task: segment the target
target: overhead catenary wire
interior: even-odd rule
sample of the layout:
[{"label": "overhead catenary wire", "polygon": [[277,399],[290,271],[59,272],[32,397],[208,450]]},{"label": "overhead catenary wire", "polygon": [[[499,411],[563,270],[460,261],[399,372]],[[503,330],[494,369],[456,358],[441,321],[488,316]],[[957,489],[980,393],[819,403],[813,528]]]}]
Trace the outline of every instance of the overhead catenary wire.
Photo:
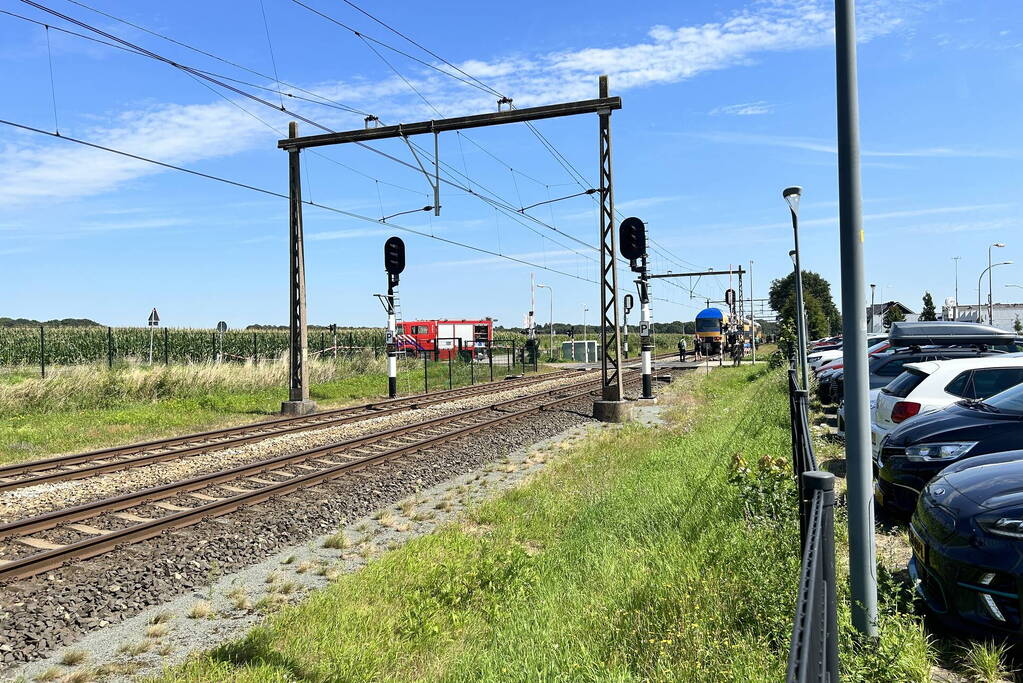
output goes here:
[{"label": "overhead catenary wire", "polygon": [[[103,41],[96,41],[109,45],[126,49],[131,52],[136,52],[145,56],[158,60],[183,71],[194,77],[201,78],[218,86],[264,105],[269,106],[275,109],[287,112],[296,118],[316,127],[331,133],[330,129],[306,117],[282,107],[278,107],[270,103],[263,99],[253,95],[220,80],[216,77],[210,75],[202,70],[191,67],[186,67],[181,64],[127,41],[119,38],[97,28],[90,26],[84,22],[79,21],[61,13],[46,7],[32,0],[22,0],[24,3],[63,19],[81,27],[95,32],[119,44],[117,45]],[[259,72],[218,57],[210,53],[188,45],[176,40],[149,30],[127,21],[121,19],[87,6],[83,3],[70,0],[75,4],[94,11],[140,29],[174,43],[188,48],[220,60],[269,79],[269,77]],[[506,204],[503,206],[494,200],[474,191],[470,188],[465,188],[448,180],[451,184],[464,190],[471,195],[476,196],[493,205],[499,210],[504,211],[514,210],[514,208]],[[169,164],[152,160],[153,162],[168,168],[174,168],[177,170],[184,170],[193,174],[220,180],[243,187],[247,185],[243,183],[222,179],[206,174],[189,169],[185,169]],[[412,166],[408,163],[393,158],[379,150],[364,144],[362,146],[372,151],[382,155],[410,167]],[[376,220],[370,218],[349,212],[345,212],[338,210],[342,212],[364,220]],[[461,245],[473,249],[486,253],[490,253],[489,251],[472,245]],[[331,210],[337,210],[330,207],[320,204],[309,202],[310,205],[317,206]],[[346,109],[355,113],[366,113],[349,107],[339,105]],[[462,244],[455,241],[444,238],[436,238],[436,239],[449,242],[453,244]],[[575,238],[571,238],[592,249],[596,249],[591,245],[587,244]],[[545,268],[546,269],[573,277],[571,274],[564,273],[555,269]],[[546,225],[534,217],[528,216],[529,219],[535,222]],[[520,259],[511,259],[535,266],[543,268],[542,266],[525,262]],[[338,162],[333,162],[357,172],[359,171]],[[74,32],[68,32],[81,37],[88,37]],[[15,14],[5,13],[20,18],[25,18]],[[78,141],[84,144],[90,144],[94,145],[94,143],[85,143],[85,141]],[[510,216],[514,219],[518,221],[516,216]],[[295,88],[306,92],[310,92],[299,88]],[[318,97],[322,97],[315,93],[311,93]],[[249,186],[248,189],[256,189]],[[5,121],[4,123],[14,123]],[[366,176],[372,179],[372,176]],[[409,188],[400,188],[407,190]],[[289,83],[289,87],[293,87]],[[325,157],[332,161],[329,157]],[[591,279],[587,281],[593,282]],[[117,151],[115,150],[107,150],[110,151]],[[226,78],[224,80],[231,80]],[[555,228],[556,231],[561,232]],[[326,100],[328,98],[322,98]],[[30,127],[25,129],[31,129]],[[567,233],[561,233],[567,235]],[[45,131],[40,131],[44,133]]]}]

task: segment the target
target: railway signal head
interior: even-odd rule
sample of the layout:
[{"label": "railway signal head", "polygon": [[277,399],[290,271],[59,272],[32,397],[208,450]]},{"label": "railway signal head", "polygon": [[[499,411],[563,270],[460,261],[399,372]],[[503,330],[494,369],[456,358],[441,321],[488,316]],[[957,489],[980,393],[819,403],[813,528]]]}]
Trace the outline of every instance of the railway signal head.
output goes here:
[{"label": "railway signal head", "polygon": [[[641,220],[635,217],[629,217],[622,222],[619,229],[620,251],[623,257],[627,258],[633,263],[646,255],[646,244],[645,225]],[[631,263],[634,270],[636,264]]]},{"label": "railway signal head", "polygon": [[392,236],[385,242],[384,249],[384,265],[392,285],[398,284],[398,277],[403,271],[405,267],[405,246],[403,240],[396,236]]},{"label": "railway signal head", "polygon": [[634,305],[634,297],[630,294],[626,294],[623,299],[624,311],[627,315],[632,309]]}]

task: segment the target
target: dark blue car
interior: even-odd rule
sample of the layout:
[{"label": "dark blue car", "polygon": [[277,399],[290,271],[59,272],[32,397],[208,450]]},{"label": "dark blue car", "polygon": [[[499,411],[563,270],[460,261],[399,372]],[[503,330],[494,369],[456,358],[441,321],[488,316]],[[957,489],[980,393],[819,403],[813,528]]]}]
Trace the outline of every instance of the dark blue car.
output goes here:
[{"label": "dark blue car", "polygon": [[1023,449],[969,458],[946,468],[924,487],[911,521],[910,536],[913,552],[908,571],[917,585],[917,592],[932,613],[947,626],[969,635],[1004,637],[1021,640],[1021,586],[1023,582]]}]

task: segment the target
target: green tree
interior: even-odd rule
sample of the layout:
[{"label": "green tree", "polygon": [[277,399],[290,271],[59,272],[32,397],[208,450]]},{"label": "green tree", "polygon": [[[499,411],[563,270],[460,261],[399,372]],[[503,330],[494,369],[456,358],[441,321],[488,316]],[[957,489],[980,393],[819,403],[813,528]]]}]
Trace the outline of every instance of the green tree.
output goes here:
[{"label": "green tree", "polygon": [[918,319],[921,321],[937,321],[937,316],[932,296],[929,292],[925,292],[923,299],[923,307]]},{"label": "green tree", "polygon": [[[830,285],[823,277],[813,271],[802,271],[804,303],[807,313],[807,325],[812,330],[816,329],[817,333],[811,332],[811,338],[817,338],[841,332],[842,318],[833,300]],[[772,281],[769,293],[769,304],[783,319],[786,315],[783,311],[789,299],[795,296],[795,273],[789,273],[786,277]],[[815,300],[820,314],[820,325],[815,327],[814,316],[810,312],[810,299]],[[793,303],[790,307],[789,315],[794,315],[795,308]],[[791,316],[788,320],[794,320]]]},{"label": "green tree", "polygon": [[1023,333],[1023,323],[1018,315],[1017,315],[1013,324],[1014,331],[1018,334]]},{"label": "green tree", "polygon": [[898,305],[891,305],[886,311],[884,315],[883,323],[886,330],[890,328],[893,323],[903,321],[905,320],[905,316],[901,309]]},{"label": "green tree", "polygon": [[[830,334],[830,328],[828,319],[818,299],[804,290],[804,308],[806,317],[807,335],[807,341],[823,338]],[[795,330],[796,322],[796,308],[794,292],[785,302],[779,310],[779,318]]]}]

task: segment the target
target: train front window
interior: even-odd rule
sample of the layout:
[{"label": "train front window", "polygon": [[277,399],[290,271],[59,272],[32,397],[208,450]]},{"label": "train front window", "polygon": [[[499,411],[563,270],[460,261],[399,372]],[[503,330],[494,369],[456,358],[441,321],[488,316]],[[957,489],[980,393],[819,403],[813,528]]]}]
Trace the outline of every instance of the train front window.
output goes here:
[{"label": "train front window", "polygon": [[696,331],[705,333],[710,332],[720,332],[720,320],[714,319],[698,319],[696,322]]},{"label": "train front window", "polygon": [[474,325],[474,341],[487,341],[489,338],[487,325]]},{"label": "train front window", "polygon": [[427,325],[411,325],[409,333],[415,335],[428,334],[429,330]]}]

